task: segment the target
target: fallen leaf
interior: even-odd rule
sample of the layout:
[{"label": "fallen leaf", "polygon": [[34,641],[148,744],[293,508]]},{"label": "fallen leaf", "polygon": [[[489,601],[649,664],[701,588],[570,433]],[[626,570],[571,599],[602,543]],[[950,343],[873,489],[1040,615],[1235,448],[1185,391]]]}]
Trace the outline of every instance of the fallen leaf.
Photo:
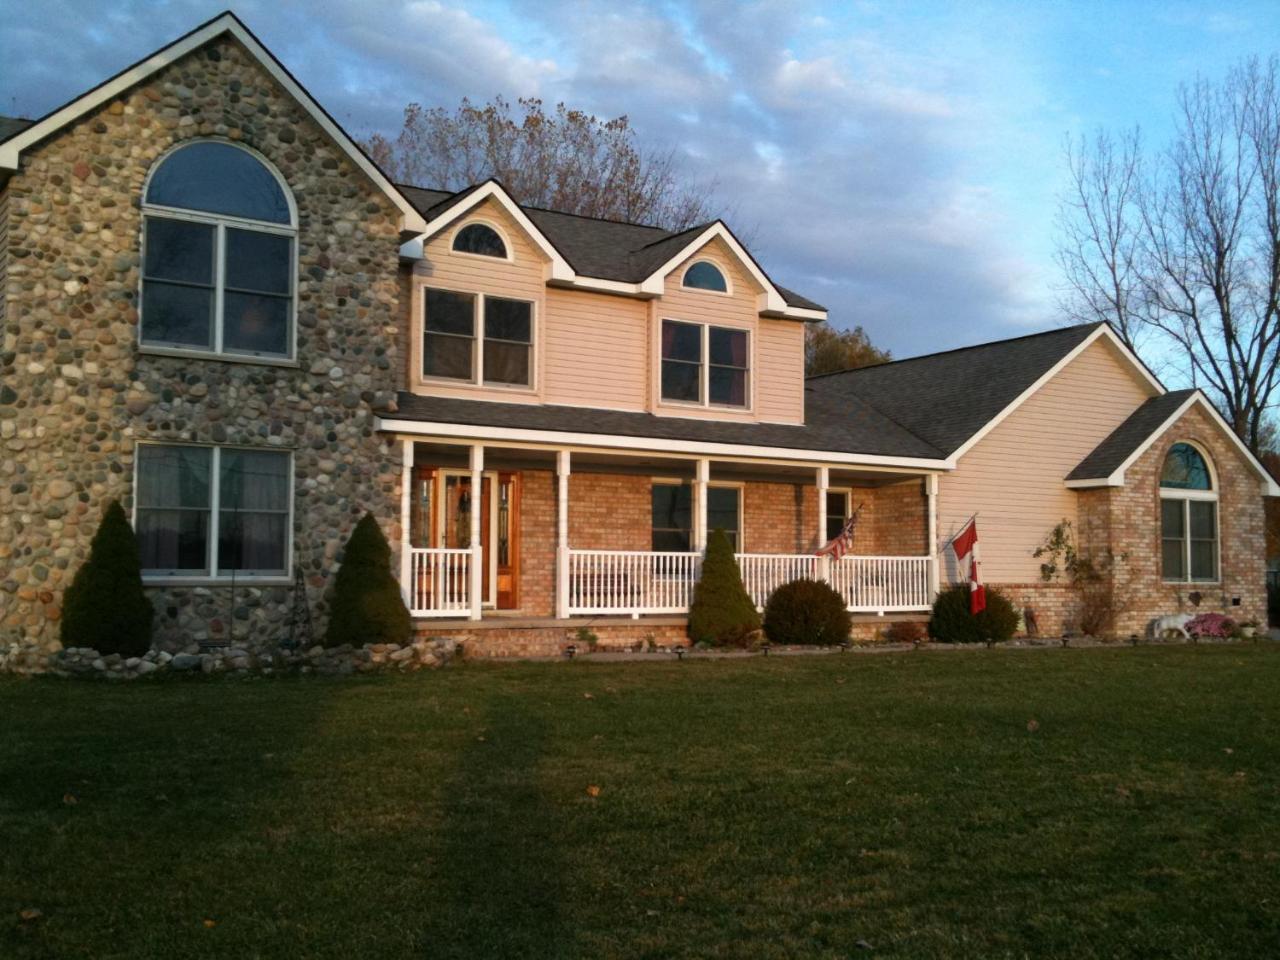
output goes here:
[{"label": "fallen leaf", "polygon": [[43,915],[39,909],[33,908],[27,908],[20,911],[19,916],[23,922],[31,922],[40,919]]},{"label": "fallen leaf", "polygon": [[1027,722],[1026,728],[1028,732],[1033,733],[1038,732],[1040,725],[1035,719],[1032,719]]},{"label": "fallen leaf", "polygon": [[594,699],[593,693],[588,692],[584,692],[583,698],[589,700]]},{"label": "fallen leaf", "polygon": [[77,797],[70,793],[65,793],[62,799],[63,805],[77,805],[79,801]]},{"label": "fallen leaf", "polygon": [[586,790],[587,794],[591,797],[595,798],[600,796],[601,792],[601,788],[595,784],[587,786]]},{"label": "fallen leaf", "polygon": [[205,918],[203,922],[204,927],[210,929],[216,926],[216,920]]},{"label": "fallen leaf", "polygon": [[1233,748],[1227,747],[1228,748],[1223,748],[1223,752],[1228,755],[1234,754]]}]

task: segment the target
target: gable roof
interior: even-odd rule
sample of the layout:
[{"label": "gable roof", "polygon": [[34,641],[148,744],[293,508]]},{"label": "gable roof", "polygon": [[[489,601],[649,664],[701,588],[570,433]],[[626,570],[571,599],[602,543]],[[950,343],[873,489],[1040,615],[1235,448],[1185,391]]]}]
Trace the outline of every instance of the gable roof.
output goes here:
[{"label": "gable roof", "polygon": [[101,105],[140,83],[161,69],[223,34],[233,36],[265,70],[294,98],[349,157],[402,212],[402,230],[416,233],[425,228],[426,222],[419,211],[282,64],[233,13],[228,11],[218,15],[91,89],[6,137],[0,137],[0,170],[19,170],[21,153]]},{"label": "gable roof", "polygon": [[827,395],[859,398],[944,452],[949,459],[959,457],[1094,341],[1106,337],[1116,343],[1157,392],[1165,390],[1104,322],[1088,325],[1066,327],[1035,334],[809,378],[808,383]]},{"label": "gable roof", "polygon": [[[553,262],[552,279],[577,285],[640,295],[661,293],[661,284],[667,273],[699,248],[717,237],[724,241],[766,292],[766,312],[806,320],[825,319],[826,308],[773,282],[721,220],[671,232],[655,226],[602,219],[517,204],[497,180],[490,180],[455,193],[401,184],[400,189],[414,202],[429,224],[424,238],[435,234],[490,197],[537,231],[533,241],[543,247]],[[615,287],[602,286],[594,281],[623,286]]]},{"label": "gable roof", "polygon": [[1076,466],[1066,477],[1066,486],[1078,489],[1109,486],[1123,486],[1126,470],[1193,406],[1200,406],[1235,445],[1259,476],[1266,496],[1280,497],[1280,486],[1230,427],[1207,397],[1199,389],[1183,389],[1151,398],[1138,408]]},{"label": "gable roof", "polygon": [[781,455],[786,450],[854,455],[871,462],[878,458],[909,462],[918,466],[940,466],[940,451],[855,398],[831,398],[810,393],[806,397],[805,424],[724,421],[654,415],[650,413],[555,405],[512,403],[421,395],[403,392],[398,395],[398,412],[382,415],[384,429],[394,429],[389,423],[431,425],[432,432],[458,425],[476,428],[529,432],[532,440],[539,433],[573,434],[601,442],[604,437],[644,438],[678,443],[721,444],[729,448],[767,448]]}]

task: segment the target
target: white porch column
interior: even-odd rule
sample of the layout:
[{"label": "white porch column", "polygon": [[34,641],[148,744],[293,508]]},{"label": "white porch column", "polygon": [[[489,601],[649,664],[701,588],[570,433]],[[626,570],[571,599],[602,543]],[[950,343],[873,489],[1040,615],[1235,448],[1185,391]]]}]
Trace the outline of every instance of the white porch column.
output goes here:
[{"label": "white porch column", "polygon": [[[829,468],[825,466],[817,467],[816,476],[817,500],[817,544],[820,548],[826,542],[827,520],[827,495],[829,488]],[[818,578],[825,582],[830,582],[830,558],[829,554],[822,554],[817,565]]]},{"label": "white porch column", "polygon": [[416,599],[412,583],[410,526],[412,497],[412,474],[415,452],[413,439],[402,439],[402,485],[400,503],[401,531],[400,542],[400,575],[399,580],[403,599],[407,608],[412,611],[415,607]]},{"label": "white porch column", "polygon": [[938,555],[938,500],[939,480],[937,474],[927,474],[924,479],[927,502],[927,522],[928,550],[930,558],[930,600],[936,597],[940,590],[940,559]]},{"label": "white porch column", "polygon": [[563,620],[569,616],[570,593],[569,588],[569,570],[570,566],[568,524],[569,483],[571,468],[571,456],[569,450],[558,450],[557,455],[557,539],[556,562],[556,617]]},{"label": "white porch column", "polygon": [[694,551],[702,555],[705,551],[708,537],[707,522],[707,489],[709,481],[709,473],[710,463],[709,459],[698,459],[696,463],[695,476],[693,483],[693,503]]},{"label": "white porch column", "polygon": [[474,443],[470,448],[470,548],[469,583],[470,619],[479,621],[482,617],[483,563],[484,556],[481,535],[481,515],[483,504],[483,495],[484,445]]}]

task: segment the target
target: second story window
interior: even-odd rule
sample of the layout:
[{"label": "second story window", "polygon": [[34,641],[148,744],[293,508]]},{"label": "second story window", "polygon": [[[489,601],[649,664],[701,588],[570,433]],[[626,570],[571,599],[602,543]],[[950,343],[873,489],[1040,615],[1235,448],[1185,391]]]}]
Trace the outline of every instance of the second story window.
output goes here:
[{"label": "second story window", "polygon": [[427,288],[424,295],[423,378],[451,380],[495,386],[532,387],[533,306],[530,302],[492,296]]},{"label": "second story window", "polygon": [[715,265],[708,261],[702,260],[694,263],[686,270],[683,279],[683,286],[687,288],[706,290],[714,292],[727,293],[728,287],[726,279],[722,271]]},{"label": "second story window", "polygon": [[195,141],[172,152],[151,172],[144,198],[143,270],[140,339],[144,347],[213,353],[230,357],[292,359],[296,247],[296,214],[280,178],[249,150],[219,141]]},{"label": "second story window", "polygon": [[749,373],[749,334],[744,330],[664,319],[662,329],[661,396],[664,401],[734,407],[748,407]]},{"label": "second story window", "polygon": [[465,226],[457,232],[453,240],[452,249],[457,252],[503,259],[508,259],[508,251],[505,243],[501,236],[494,228],[482,223],[473,223]]}]

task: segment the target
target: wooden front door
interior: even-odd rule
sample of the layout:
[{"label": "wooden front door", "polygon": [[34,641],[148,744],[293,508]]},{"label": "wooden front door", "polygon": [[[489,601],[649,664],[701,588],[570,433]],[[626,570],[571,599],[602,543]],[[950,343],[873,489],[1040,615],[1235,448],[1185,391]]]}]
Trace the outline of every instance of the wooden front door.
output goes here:
[{"label": "wooden front door", "polygon": [[465,550],[471,546],[471,512],[477,508],[480,512],[480,533],[482,556],[482,604],[500,609],[516,609],[519,600],[520,510],[519,474],[505,472],[484,474],[478,504],[472,490],[471,476],[468,472],[447,470],[431,471],[421,470],[414,490],[421,490],[428,505],[433,501],[439,506],[433,511],[428,508],[431,528],[429,542],[432,546]]}]

